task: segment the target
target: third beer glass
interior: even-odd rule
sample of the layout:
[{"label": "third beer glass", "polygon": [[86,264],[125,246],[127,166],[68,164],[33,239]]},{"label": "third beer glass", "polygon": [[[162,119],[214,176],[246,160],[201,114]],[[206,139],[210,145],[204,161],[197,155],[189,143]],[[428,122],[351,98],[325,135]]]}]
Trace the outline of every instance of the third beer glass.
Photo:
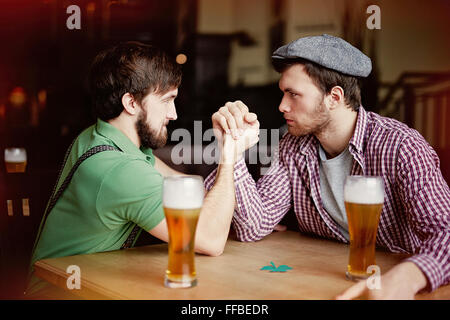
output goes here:
[{"label": "third beer glass", "polygon": [[26,150],[23,148],[6,148],[4,154],[4,158],[6,167],[6,171],[9,173],[21,173],[25,172],[27,163],[27,157]]},{"label": "third beer glass", "polygon": [[344,197],[349,229],[350,243],[350,250],[348,266],[346,275],[349,280],[358,280],[368,278],[371,274],[367,273],[367,268],[371,265],[375,265],[375,246],[378,224],[384,201],[384,185],[381,177],[356,176],[349,176],[346,180],[344,190]]},{"label": "third beer glass", "polygon": [[203,178],[199,176],[172,176],[164,179],[163,190],[163,205],[168,228],[169,238],[169,259],[165,279],[165,286],[172,288],[183,288],[192,287],[197,284],[196,273],[194,261],[194,243],[197,223],[203,202],[204,194]]}]

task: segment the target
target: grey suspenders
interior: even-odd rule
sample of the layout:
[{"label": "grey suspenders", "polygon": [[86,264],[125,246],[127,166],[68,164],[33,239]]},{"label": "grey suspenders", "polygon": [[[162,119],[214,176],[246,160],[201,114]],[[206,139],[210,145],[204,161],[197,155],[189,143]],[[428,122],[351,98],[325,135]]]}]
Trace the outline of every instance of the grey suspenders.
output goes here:
[{"label": "grey suspenders", "polygon": [[[96,146],[90,149],[81,156],[74,165],[62,184],[56,193],[55,192],[64,167],[66,163],[71,150],[73,145],[73,142],[67,152],[65,156],[63,164],[59,173],[58,178],[53,190],[51,198],[44,213],[43,217],[41,221],[35,243],[34,242],[33,253],[40,237],[48,215],[51,211],[55,205],[57,201],[61,196],[69,184],[75,172],[82,162],[93,155],[105,151],[109,151],[113,150],[121,152],[121,150],[115,147],[108,145],[102,145]],[[122,244],[121,249],[127,248],[131,247],[140,229],[139,225],[135,225],[132,231],[124,243]]]}]

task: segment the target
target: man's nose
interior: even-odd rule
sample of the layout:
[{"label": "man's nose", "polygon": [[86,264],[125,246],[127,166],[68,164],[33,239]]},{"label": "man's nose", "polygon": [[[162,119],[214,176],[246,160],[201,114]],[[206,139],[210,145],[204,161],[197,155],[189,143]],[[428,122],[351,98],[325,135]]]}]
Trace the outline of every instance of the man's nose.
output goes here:
[{"label": "man's nose", "polygon": [[167,115],[167,118],[170,120],[176,120],[177,118],[177,114],[175,106],[175,104],[172,104],[172,105]]},{"label": "man's nose", "polygon": [[280,112],[285,113],[290,111],[290,109],[289,105],[284,97],[283,97],[278,108]]}]

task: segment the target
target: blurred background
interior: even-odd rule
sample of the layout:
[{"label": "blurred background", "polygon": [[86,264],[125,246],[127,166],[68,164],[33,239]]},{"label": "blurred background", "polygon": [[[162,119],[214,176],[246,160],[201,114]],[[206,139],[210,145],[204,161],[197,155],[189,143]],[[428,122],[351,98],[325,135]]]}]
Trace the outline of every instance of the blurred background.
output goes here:
[{"label": "blurred background", "polygon": [[[372,58],[373,72],[362,84],[362,98],[365,109],[397,119],[418,130],[439,154],[443,174],[448,183],[450,176],[450,71],[450,0],[413,1],[407,0],[352,1],[348,0],[73,0],[0,0],[0,149],[2,156],[6,147],[24,147],[27,152],[27,169],[25,174],[6,174],[3,160],[0,164],[0,264],[2,268],[0,283],[0,297],[14,297],[20,291],[24,270],[38,226],[67,148],[82,130],[95,122],[90,111],[90,100],[86,90],[86,75],[93,57],[102,49],[118,42],[133,40],[156,45],[165,49],[183,67],[183,81],[176,101],[178,120],[170,123],[169,134],[179,127],[194,132],[194,121],[202,121],[203,131],[211,127],[210,115],[227,101],[241,99],[258,115],[262,129],[278,129],[285,123],[277,107],[282,97],[277,83],[279,76],[271,67],[270,56],[276,48],[300,37],[326,33],[344,38]],[[368,30],[366,23],[372,13],[365,12],[372,3],[380,7],[381,29]],[[80,29],[68,29],[66,22],[72,14],[65,12],[71,4],[80,7]],[[176,169],[205,176],[214,166],[180,165]],[[167,146],[156,153],[167,161],[175,141],[169,141]],[[249,168],[255,177],[259,175],[258,164]]]}]

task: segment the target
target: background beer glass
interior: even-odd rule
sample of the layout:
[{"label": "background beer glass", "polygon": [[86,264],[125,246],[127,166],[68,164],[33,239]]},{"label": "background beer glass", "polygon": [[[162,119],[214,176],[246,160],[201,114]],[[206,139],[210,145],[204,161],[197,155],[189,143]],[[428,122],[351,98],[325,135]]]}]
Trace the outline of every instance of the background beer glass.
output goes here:
[{"label": "background beer glass", "polygon": [[163,188],[163,205],[168,228],[169,238],[169,259],[165,277],[165,286],[172,288],[186,288],[195,286],[197,283],[194,259],[195,255],[194,250],[194,245],[196,229],[197,224],[204,197],[204,191],[203,178],[200,176],[172,176],[164,179]]},{"label": "background beer glass", "polygon": [[348,176],[345,183],[344,190],[344,198],[349,230],[350,242],[350,247],[349,260],[346,275],[349,280],[359,280],[368,278],[371,274],[367,274],[367,268],[371,265],[375,265],[375,247],[378,224],[384,201],[384,186],[382,177],[354,176]]},{"label": "background beer glass", "polygon": [[27,161],[27,157],[26,150],[23,148],[6,148],[4,154],[4,158],[5,162],[6,170],[9,173],[21,173],[25,172]]}]

